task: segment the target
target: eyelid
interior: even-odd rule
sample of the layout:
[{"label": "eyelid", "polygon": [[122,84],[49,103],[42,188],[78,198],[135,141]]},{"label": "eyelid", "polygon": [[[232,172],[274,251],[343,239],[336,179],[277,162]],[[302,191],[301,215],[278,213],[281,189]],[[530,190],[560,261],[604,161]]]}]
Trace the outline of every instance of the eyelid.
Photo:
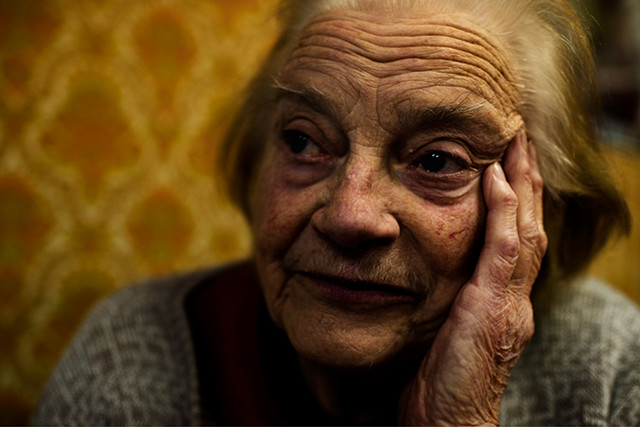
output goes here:
[{"label": "eyelid", "polygon": [[[465,165],[466,168],[472,170],[477,170],[472,154],[464,141],[456,138],[444,137],[433,139],[421,144],[416,144],[417,148],[409,148],[407,151],[407,158],[419,157],[431,152],[440,152],[452,157]],[[451,146],[459,148],[453,150]]]},{"label": "eyelid", "polygon": [[283,133],[287,131],[296,131],[307,135],[313,142],[319,146],[323,145],[322,141],[328,139],[323,131],[315,122],[304,116],[297,115],[289,119],[283,118],[280,127],[280,132]]},{"label": "eyelid", "polygon": [[337,125],[329,118],[319,113],[311,112],[304,110],[291,109],[281,111],[279,120],[280,132],[290,129],[297,130],[306,134],[325,152],[336,157],[341,157],[348,153],[349,147],[348,140]]},{"label": "eyelid", "polygon": [[323,148],[321,144],[317,143],[316,140],[305,132],[295,129],[283,129],[281,133],[281,138],[285,144],[290,145],[289,137],[303,137],[307,140],[303,151],[305,151],[309,148],[307,144],[311,144],[312,146],[316,148],[319,153],[314,155],[310,154],[304,154],[296,152],[290,146],[289,148],[292,153],[296,156],[307,157],[313,157],[324,156],[327,154],[325,149]]},{"label": "eyelid", "polygon": [[477,168],[469,161],[453,153],[438,149],[426,150],[419,155],[413,162],[409,162],[411,166],[421,170],[423,169],[423,161],[433,154],[436,153],[446,158],[445,162],[454,162],[457,166],[457,170],[451,171],[432,171],[424,169],[423,172],[435,176],[448,176],[457,175],[463,173],[476,172]]},{"label": "eyelid", "polygon": [[281,99],[279,102],[279,114],[283,127],[288,124],[294,123],[300,120],[304,123],[308,123],[321,134],[322,138],[326,140],[329,136],[326,132],[327,125],[326,121],[328,117],[326,115],[303,102],[295,102],[294,100],[286,99]]}]

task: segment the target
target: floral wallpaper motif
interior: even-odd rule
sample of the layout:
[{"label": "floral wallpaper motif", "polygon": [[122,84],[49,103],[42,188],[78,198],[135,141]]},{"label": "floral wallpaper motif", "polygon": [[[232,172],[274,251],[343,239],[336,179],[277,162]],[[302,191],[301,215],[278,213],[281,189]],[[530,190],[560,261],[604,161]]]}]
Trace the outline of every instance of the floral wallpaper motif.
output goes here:
[{"label": "floral wallpaper motif", "polygon": [[[229,107],[274,39],[274,0],[103,0],[81,1],[59,0],[0,0],[0,345],[0,424],[26,423],[46,379],[87,310],[101,298],[132,281],[146,277],[223,262],[247,255],[251,249],[245,222],[216,189],[213,171],[216,149],[229,118]],[[617,273],[616,283],[627,283],[630,277],[638,277],[637,262],[625,270],[614,266],[640,252],[637,235],[602,262],[605,278]],[[638,212],[638,161],[621,156],[627,191],[635,197],[634,209]],[[626,291],[639,298],[637,291],[630,287]]]}]

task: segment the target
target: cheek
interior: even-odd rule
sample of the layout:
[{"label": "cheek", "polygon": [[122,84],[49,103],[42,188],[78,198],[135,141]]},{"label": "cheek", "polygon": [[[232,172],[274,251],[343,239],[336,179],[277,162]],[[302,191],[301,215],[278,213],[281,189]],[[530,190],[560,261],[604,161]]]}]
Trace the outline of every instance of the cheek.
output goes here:
[{"label": "cheek", "polygon": [[252,191],[253,195],[251,204],[252,218],[252,230],[258,256],[262,257],[270,262],[279,260],[290,246],[307,223],[312,212],[315,201],[313,197],[313,192],[308,189],[296,189],[287,184],[281,171],[283,170],[276,161],[267,160],[257,174],[255,184]]},{"label": "cheek", "polygon": [[428,257],[428,261],[437,276],[457,282],[467,279],[474,269],[477,258],[484,234],[483,227],[485,216],[485,205],[479,190],[470,194],[458,203],[447,205],[430,205],[425,208],[428,220],[424,222],[421,244],[423,253]]},{"label": "cheek", "polygon": [[313,188],[292,188],[286,181],[282,175],[282,168],[275,162],[265,162],[256,175],[256,180],[252,190],[251,206],[252,220],[252,230],[255,247],[254,257],[267,307],[273,320],[278,326],[283,327],[283,319],[286,312],[285,308],[289,297],[289,290],[287,284],[289,280],[288,273],[283,267],[283,260],[288,250],[306,226],[316,204],[318,196]]}]

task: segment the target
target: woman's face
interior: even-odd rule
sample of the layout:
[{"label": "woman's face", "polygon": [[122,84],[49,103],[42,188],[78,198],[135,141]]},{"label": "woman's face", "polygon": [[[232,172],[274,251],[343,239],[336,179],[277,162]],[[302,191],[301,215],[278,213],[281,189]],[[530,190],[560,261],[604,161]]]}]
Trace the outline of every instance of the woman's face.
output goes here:
[{"label": "woman's face", "polygon": [[250,196],[258,271],[269,311],[277,325],[285,329],[294,347],[304,357],[327,366],[367,367],[424,350],[440,327],[459,288],[472,274],[483,237],[485,209],[480,178],[486,165],[498,160],[522,123],[516,111],[517,97],[506,59],[486,33],[456,15],[421,18],[341,11],[321,14],[309,23],[278,77],[272,127]]}]

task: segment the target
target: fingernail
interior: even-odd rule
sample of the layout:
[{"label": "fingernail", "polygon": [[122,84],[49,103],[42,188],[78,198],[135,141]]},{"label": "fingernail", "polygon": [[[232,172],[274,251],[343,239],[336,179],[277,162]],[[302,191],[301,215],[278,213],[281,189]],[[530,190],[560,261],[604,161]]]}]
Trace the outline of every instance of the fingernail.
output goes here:
[{"label": "fingernail", "polygon": [[528,152],[531,158],[536,159],[537,159],[537,151],[535,145],[530,141],[529,140]]},{"label": "fingernail", "polygon": [[524,153],[527,153],[528,149],[527,146],[527,142],[528,140],[525,133],[523,132],[519,132],[518,137],[518,142],[521,148]]},{"label": "fingernail", "polygon": [[492,171],[495,177],[500,180],[506,180],[504,172],[501,166],[498,162],[494,162],[491,166],[492,167]]}]

